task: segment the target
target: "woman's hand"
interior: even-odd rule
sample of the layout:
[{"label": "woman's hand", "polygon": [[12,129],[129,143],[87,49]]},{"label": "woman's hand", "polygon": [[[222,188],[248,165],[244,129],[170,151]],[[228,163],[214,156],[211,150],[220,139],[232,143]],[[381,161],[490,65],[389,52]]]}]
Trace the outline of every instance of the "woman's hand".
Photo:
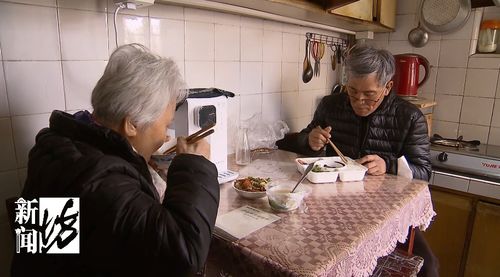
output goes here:
[{"label": "woman's hand", "polygon": [[367,155],[357,160],[357,162],[363,165],[368,168],[368,169],[367,173],[371,175],[382,175],[386,173],[386,164],[384,159],[377,155]]},{"label": "woman's hand", "polygon": [[194,143],[190,144],[188,144],[185,137],[178,137],[177,139],[177,143],[176,150],[177,154],[182,154],[182,153],[199,155],[203,156],[207,159],[210,159],[210,144],[204,139],[202,139]]},{"label": "woman's hand", "polygon": [[321,149],[328,143],[328,139],[331,137],[330,132],[333,129],[329,126],[324,129],[323,129],[319,126],[315,128],[309,133],[308,138],[308,142],[311,149],[315,151],[319,151]]}]

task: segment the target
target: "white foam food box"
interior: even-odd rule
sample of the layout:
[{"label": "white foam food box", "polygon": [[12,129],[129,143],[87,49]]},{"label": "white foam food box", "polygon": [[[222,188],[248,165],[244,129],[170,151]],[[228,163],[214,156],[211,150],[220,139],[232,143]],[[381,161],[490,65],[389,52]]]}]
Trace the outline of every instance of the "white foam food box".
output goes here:
[{"label": "white foam food box", "polygon": [[333,157],[315,157],[299,158],[295,159],[298,171],[302,174],[310,162],[316,162],[314,163],[326,171],[318,172],[310,171],[306,178],[313,183],[331,183],[336,182],[338,177],[342,182],[351,181],[358,181],[363,180],[367,169],[366,167],[349,158],[347,164],[343,163],[338,155]]}]

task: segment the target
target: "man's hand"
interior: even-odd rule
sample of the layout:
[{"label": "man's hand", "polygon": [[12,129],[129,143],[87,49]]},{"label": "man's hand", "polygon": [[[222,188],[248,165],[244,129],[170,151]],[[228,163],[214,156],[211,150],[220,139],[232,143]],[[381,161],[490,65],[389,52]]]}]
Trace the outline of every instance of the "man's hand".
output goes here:
[{"label": "man's hand", "polygon": [[315,151],[318,151],[324,147],[327,142],[328,144],[328,139],[331,137],[330,132],[333,129],[329,126],[324,129],[323,129],[319,126],[315,128],[309,133],[308,138],[308,142],[311,149]]},{"label": "man's hand", "polygon": [[357,160],[357,162],[363,165],[368,168],[368,169],[367,173],[371,175],[382,175],[386,173],[386,164],[385,162],[380,156],[376,155],[367,155]]},{"label": "man's hand", "polygon": [[177,143],[176,150],[177,154],[182,154],[182,153],[199,155],[203,156],[207,159],[210,159],[210,144],[204,139],[202,139],[196,142],[191,144],[187,144],[186,139],[185,137],[180,137],[177,139]]}]

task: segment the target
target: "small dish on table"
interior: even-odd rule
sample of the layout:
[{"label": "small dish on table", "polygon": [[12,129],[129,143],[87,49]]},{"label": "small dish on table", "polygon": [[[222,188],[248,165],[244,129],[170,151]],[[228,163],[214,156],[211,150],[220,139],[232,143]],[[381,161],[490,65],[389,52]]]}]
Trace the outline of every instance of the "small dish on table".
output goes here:
[{"label": "small dish on table", "polygon": [[250,176],[245,178],[234,180],[233,187],[236,192],[242,197],[249,199],[254,199],[261,198],[266,196],[266,192],[268,185],[270,181],[270,178],[250,177]]}]

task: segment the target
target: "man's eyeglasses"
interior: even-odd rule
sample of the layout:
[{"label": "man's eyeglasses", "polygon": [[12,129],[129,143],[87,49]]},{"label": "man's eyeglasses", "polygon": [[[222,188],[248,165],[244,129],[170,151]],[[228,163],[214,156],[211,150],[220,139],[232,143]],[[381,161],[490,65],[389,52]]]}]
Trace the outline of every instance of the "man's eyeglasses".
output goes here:
[{"label": "man's eyeglasses", "polygon": [[[380,93],[373,95],[367,95],[363,93],[359,93],[355,90],[349,87],[345,87],[346,91],[351,100],[359,101],[363,104],[365,104],[371,106],[375,105],[378,102],[383,98],[383,91],[382,89]],[[359,95],[358,94],[364,95],[364,98],[360,98],[355,95]]]}]

